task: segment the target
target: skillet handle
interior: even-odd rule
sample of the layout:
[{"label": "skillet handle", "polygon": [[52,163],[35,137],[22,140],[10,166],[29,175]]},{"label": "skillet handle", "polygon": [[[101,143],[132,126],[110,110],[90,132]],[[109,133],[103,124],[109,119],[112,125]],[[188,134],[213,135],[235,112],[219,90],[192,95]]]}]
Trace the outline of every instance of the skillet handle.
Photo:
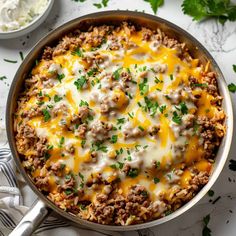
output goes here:
[{"label": "skillet handle", "polygon": [[14,230],[8,235],[11,236],[30,236],[42,222],[48,214],[49,214],[50,210],[45,204],[45,203],[40,200],[36,200],[33,204],[32,206],[26,214],[21,220]]}]

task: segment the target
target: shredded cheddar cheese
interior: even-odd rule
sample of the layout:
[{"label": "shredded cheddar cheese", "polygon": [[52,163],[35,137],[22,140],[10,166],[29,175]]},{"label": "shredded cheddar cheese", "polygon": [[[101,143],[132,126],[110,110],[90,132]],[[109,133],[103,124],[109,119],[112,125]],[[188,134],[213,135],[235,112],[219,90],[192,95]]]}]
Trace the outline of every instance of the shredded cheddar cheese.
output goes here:
[{"label": "shredded cheddar cheese", "polygon": [[[35,80],[27,91],[27,98],[20,101],[15,120],[17,128],[16,133],[18,151],[24,156],[23,165],[30,170],[30,174],[40,189],[48,192],[50,199],[56,203],[59,198],[66,199],[62,205],[58,204],[62,209],[69,209],[73,206],[79,211],[82,218],[89,218],[89,211],[83,214],[79,207],[85,203],[91,207],[99,202],[98,194],[118,194],[128,199],[135,186],[143,186],[146,190],[141,193],[144,198],[150,197],[151,204],[159,204],[159,209],[154,213],[155,217],[160,217],[167,209],[164,203],[159,203],[163,199],[172,202],[177,190],[190,189],[195,176],[202,173],[209,176],[212,164],[212,159],[215,154],[216,146],[209,151],[209,142],[219,142],[208,136],[211,131],[207,130],[212,118],[221,117],[217,122],[223,122],[224,117],[220,106],[215,101],[215,96],[208,87],[210,83],[205,79],[213,75],[208,73],[210,66],[209,62],[204,68],[197,59],[191,58],[187,51],[176,42],[174,47],[162,42],[155,32],[150,39],[144,39],[146,28],[132,32],[124,26],[109,34],[104,35],[101,43],[96,45],[94,38],[97,31],[85,32],[83,45],[75,36],[73,43],[64,50],[57,52],[57,47],[49,60],[43,59],[33,68],[31,80]],[[42,175],[41,167],[45,168],[47,175]],[[37,160],[39,164],[31,164],[32,160]],[[29,142],[29,133],[34,136]],[[41,178],[47,181],[45,185]],[[30,146],[25,147],[25,143]]]}]

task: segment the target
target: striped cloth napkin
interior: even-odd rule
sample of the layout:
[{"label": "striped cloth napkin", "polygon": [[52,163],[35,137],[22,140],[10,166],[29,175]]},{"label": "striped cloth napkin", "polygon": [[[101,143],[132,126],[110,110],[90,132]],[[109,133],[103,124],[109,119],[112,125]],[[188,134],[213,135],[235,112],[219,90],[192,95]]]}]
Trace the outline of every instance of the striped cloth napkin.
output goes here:
[{"label": "striped cloth napkin", "polygon": [[[16,226],[20,220],[30,207],[25,206],[26,202],[32,204],[35,199],[35,196],[29,187],[25,183],[22,177],[18,172],[12,158],[11,153],[9,148],[0,148],[0,236],[7,236]],[[59,216],[54,213],[52,213],[34,233],[34,235],[41,236],[63,236],[68,235],[73,236],[77,235],[82,236],[104,236],[102,235],[110,236],[154,236],[155,234],[149,229],[132,232],[121,233],[115,232],[99,231],[76,227],[71,225],[69,221],[66,221]]]}]

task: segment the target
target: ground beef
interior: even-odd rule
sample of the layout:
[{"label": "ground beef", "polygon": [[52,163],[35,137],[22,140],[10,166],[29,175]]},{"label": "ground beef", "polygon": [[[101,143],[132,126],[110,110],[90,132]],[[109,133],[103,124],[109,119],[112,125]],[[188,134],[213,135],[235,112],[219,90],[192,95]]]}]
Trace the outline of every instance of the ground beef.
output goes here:
[{"label": "ground beef", "polygon": [[98,141],[103,141],[109,138],[109,131],[112,130],[112,124],[107,123],[100,121],[98,121],[94,123],[91,128],[91,132],[93,139],[97,140]]}]

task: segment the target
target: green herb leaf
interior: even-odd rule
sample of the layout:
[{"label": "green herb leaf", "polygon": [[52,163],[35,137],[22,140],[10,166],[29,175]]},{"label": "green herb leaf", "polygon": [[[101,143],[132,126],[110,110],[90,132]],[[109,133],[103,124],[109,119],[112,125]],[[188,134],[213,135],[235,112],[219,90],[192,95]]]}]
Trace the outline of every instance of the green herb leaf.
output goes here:
[{"label": "green herb leaf", "polygon": [[182,102],[178,105],[180,106],[180,110],[182,114],[188,114],[188,108],[185,103],[186,102]]},{"label": "green herb leaf", "polygon": [[84,181],[84,177],[79,171],[79,176],[82,180],[83,181]]},{"label": "green herb leaf", "polygon": [[236,5],[232,5],[230,1],[228,0],[184,0],[182,5],[182,9],[184,13],[193,17],[193,20],[195,20],[199,21],[204,19],[213,17],[214,18],[218,19],[220,23],[225,23],[226,20],[232,21],[236,21]]},{"label": "green herb leaf", "polygon": [[122,68],[118,68],[117,70],[113,72],[113,76],[115,80],[119,80],[120,76],[120,71],[121,73]]},{"label": "green herb leaf", "polygon": [[144,131],[144,128],[142,126],[138,126],[138,128],[142,131]]},{"label": "green herb leaf", "polygon": [[159,183],[160,181],[160,179],[156,177],[155,176],[153,180],[155,184]]},{"label": "green herb leaf", "polygon": [[77,48],[73,51],[72,52],[71,54],[74,55],[76,55],[80,57],[83,57],[83,53],[81,49],[79,47]]},{"label": "green herb leaf", "polygon": [[117,121],[117,125],[124,124],[125,122],[125,118],[118,118]]},{"label": "green herb leaf", "polygon": [[233,83],[232,83],[228,85],[228,88],[230,92],[235,93],[236,91],[236,85]]},{"label": "green herb leaf", "polygon": [[85,76],[81,76],[81,77],[77,79],[74,83],[74,85],[78,88],[76,89],[81,90],[87,81],[86,77]]},{"label": "green herb leaf", "polygon": [[144,106],[144,110],[146,111],[150,111],[150,114],[152,117],[155,116],[156,113],[159,105],[157,105],[159,104],[155,101],[152,102],[149,98],[145,96],[144,99],[146,105]]},{"label": "green herb leaf", "polygon": [[233,65],[233,69],[236,74],[236,65]]},{"label": "green herb leaf", "polygon": [[103,8],[102,7],[102,4],[100,3],[94,3],[93,5],[99,9]]},{"label": "green herb leaf", "polygon": [[202,231],[202,236],[211,236],[211,231],[208,227],[208,226],[210,219],[210,215],[209,214],[203,218],[204,227]]},{"label": "green herb leaf", "polygon": [[62,147],[63,143],[64,145],[65,140],[64,136],[63,138],[62,136],[59,142],[59,147]]},{"label": "green herb leaf", "polygon": [[52,155],[47,152],[45,152],[44,156],[45,160],[48,160],[50,157]]},{"label": "green herb leaf", "polygon": [[86,140],[84,138],[81,142],[81,146],[83,149],[86,143]]},{"label": "green herb leaf", "polygon": [[207,87],[209,86],[205,83],[196,83],[192,85],[195,87]]},{"label": "green herb leaf", "polygon": [[56,103],[62,100],[63,98],[57,95],[55,95],[54,98],[54,102]]},{"label": "green herb leaf", "polygon": [[102,143],[98,142],[95,143],[94,144],[93,142],[91,151],[101,151],[105,153],[108,151],[107,146],[102,145]]},{"label": "green herb leaf", "polygon": [[111,143],[116,143],[118,139],[118,136],[116,135],[112,135],[111,140],[110,139]]},{"label": "green herb leaf", "polygon": [[173,74],[170,74],[170,80],[172,81],[174,79]]},{"label": "green herb leaf", "polygon": [[1,76],[0,79],[0,81],[7,79],[7,77],[5,76]]},{"label": "green herb leaf", "polygon": [[6,62],[13,63],[17,63],[17,60],[16,60],[2,59]]},{"label": "green herb leaf", "polygon": [[107,5],[109,1],[110,0],[102,0],[102,3],[104,7],[107,7]]},{"label": "green herb leaf", "polygon": [[116,169],[122,169],[124,165],[124,163],[118,161],[117,163],[110,165],[111,168]]},{"label": "green herb leaf", "polygon": [[47,122],[51,117],[51,116],[48,110],[47,109],[43,109],[42,111],[44,116],[44,121]]},{"label": "green herb leaf", "polygon": [[163,113],[166,109],[166,105],[162,105],[159,107],[159,111],[163,114]]},{"label": "green herb leaf", "polygon": [[182,117],[179,116],[175,110],[173,113],[172,121],[175,122],[175,123],[180,125],[182,122]]},{"label": "green herb leaf", "polygon": [[164,4],[164,0],[145,0],[145,1],[150,3],[152,9],[155,14],[157,13],[158,8]]},{"label": "green herb leaf", "polygon": [[134,168],[130,169],[127,175],[132,178],[134,178],[138,176],[138,169]]},{"label": "green herb leaf", "polygon": [[58,73],[57,78],[61,84],[62,79],[66,77],[65,76],[64,74],[59,74]]},{"label": "green herb leaf", "polygon": [[143,82],[139,84],[139,88],[140,92],[141,95],[145,95],[148,91],[149,89],[149,85],[147,83],[147,78],[144,78]]},{"label": "green herb leaf", "polygon": [[210,220],[210,214],[209,214],[203,218],[204,225],[207,226]]},{"label": "green herb leaf", "polygon": [[213,190],[209,190],[208,193],[209,198],[210,197],[214,196],[214,191]]},{"label": "green herb leaf", "polygon": [[19,52],[21,60],[23,61],[24,59],[23,52],[21,51]]},{"label": "green herb leaf", "polygon": [[89,71],[87,73],[88,76],[94,76],[95,74],[98,70],[97,68],[94,68]]},{"label": "green herb leaf", "polygon": [[89,106],[88,102],[81,100],[79,105],[80,107],[85,106]]},{"label": "green herb leaf", "polygon": [[71,189],[67,189],[64,191],[66,195],[69,195],[73,193]]}]

